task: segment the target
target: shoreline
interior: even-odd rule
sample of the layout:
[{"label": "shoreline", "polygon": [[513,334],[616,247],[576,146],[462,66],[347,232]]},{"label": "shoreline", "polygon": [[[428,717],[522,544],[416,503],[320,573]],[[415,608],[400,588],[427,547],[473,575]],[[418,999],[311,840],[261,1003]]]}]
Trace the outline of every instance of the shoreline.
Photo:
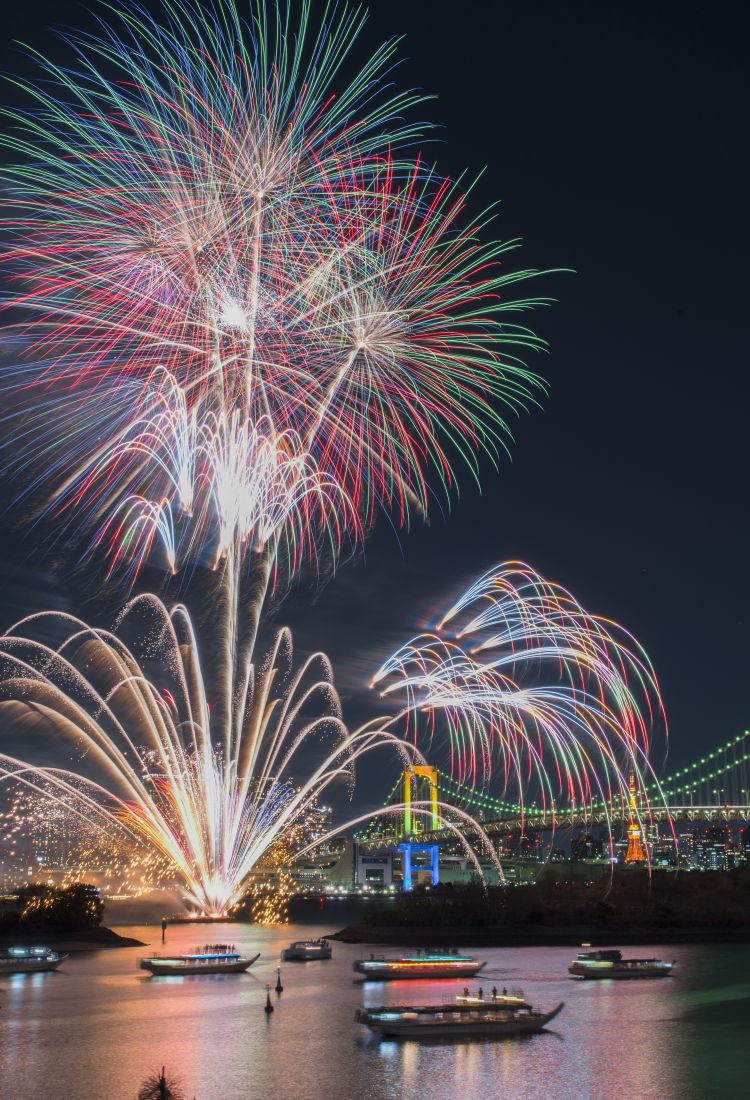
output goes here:
[{"label": "shoreline", "polygon": [[634,928],[593,928],[589,926],[553,927],[533,932],[522,928],[489,928],[465,926],[430,928],[409,928],[390,926],[378,926],[362,923],[350,925],[329,935],[327,939],[350,944],[367,944],[392,947],[433,947],[462,945],[468,947],[507,947],[562,946],[579,947],[583,942],[598,947],[613,945],[626,945],[740,943],[750,941],[750,929],[725,928],[697,929]]},{"label": "shoreline", "polygon": [[29,943],[35,946],[51,947],[69,953],[114,948],[142,947],[147,946],[144,942],[134,938],[123,936],[104,926],[80,933],[70,932],[38,932],[27,929],[19,929],[15,933],[0,932],[0,948]]}]

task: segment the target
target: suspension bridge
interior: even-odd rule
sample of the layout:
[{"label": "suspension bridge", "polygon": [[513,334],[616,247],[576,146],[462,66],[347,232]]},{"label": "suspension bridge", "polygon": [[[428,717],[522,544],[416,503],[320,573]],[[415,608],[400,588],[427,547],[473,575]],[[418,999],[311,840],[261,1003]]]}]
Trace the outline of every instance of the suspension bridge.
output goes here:
[{"label": "suspension bridge", "polygon": [[[426,843],[438,843],[456,834],[439,819],[438,803],[458,806],[478,821],[489,837],[501,832],[517,830],[524,832],[568,828],[587,828],[598,825],[628,824],[630,812],[627,800],[593,801],[583,807],[552,800],[544,807],[531,803],[524,806],[493,797],[488,793],[460,783],[439,768],[414,768],[396,781],[384,804],[394,806],[394,814],[381,817],[376,825],[359,839],[361,844],[377,846],[402,843],[406,838],[417,836]],[[750,730],[746,730],[687,766],[647,786],[639,792],[639,817],[642,824],[750,821]],[[451,811],[441,810],[447,821]]]}]

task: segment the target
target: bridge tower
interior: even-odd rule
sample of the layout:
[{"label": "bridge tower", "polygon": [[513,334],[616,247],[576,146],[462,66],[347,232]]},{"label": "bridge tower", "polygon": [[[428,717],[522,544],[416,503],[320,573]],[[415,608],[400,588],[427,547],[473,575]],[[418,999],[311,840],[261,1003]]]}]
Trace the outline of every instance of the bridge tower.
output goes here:
[{"label": "bridge tower", "polygon": [[[403,773],[404,809],[404,840],[397,846],[402,856],[403,880],[403,889],[408,892],[412,890],[412,857],[416,852],[429,856],[431,877],[433,886],[439,884],[439,843],[416,843],[410,838],[416,833],[440,829],[440,818],[438,808],[438,775],[436,767],[425,765],[410,765]],[[430,801],[430,814],[429,825],[426,829],[424,814],[414,814],[412,810],[413,788],[416,788],[418,802]],[[427,783],[428,798],[419,798],[419,786]]]},{"label": "bridge tower", "polygon": [[634,773],[631,771],[629,779],[629,807],[628,844],[625,859],[625,864],[644,863],[647,859],[642,837],[642,832],[637,820],[637,799]]},{"label": "bridge tower", "polygon": [[[403,772],[404,806],[404,835],[409,836],[416,831],[425,831],[424,827],[419,828],[419,824],[424,821],[423,815],[412,815],[412,799],[413,786],[421,779],[427,783],[429,790],[429,799],[431,807],[431,830],[437,830],[440,826],[438,807],[438,785],[437,770],[434,766],[422,765],[411,765]],[[427,799],[417,799],[417,801],[427,801]]]}]

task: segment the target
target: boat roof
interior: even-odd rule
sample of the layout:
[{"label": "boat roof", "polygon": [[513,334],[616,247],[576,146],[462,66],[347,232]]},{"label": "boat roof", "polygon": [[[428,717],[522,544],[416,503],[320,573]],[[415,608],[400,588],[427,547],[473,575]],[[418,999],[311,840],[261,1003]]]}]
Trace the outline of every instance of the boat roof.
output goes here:
[{"label": "boat roof", "polygon": [[475,961],[472,957],[461,955],[455,952],[426,952],[404,957],[399,961],[417,962],[432,961],[453,961],[470,962]]},{"label": "boat roof", "polygon": [[33,957],[42,957],[57,954],[54,950],[45,946],[13,946],[5,948],[0,948],[0,955],[3,955],[15,958]]},{"label": "boat roof", "polygon": [[[577,961],[603,961],[620,962],[624,964],[643,963],[662,963],[663,961],[653,956],[647,957],[623,958],[622,953],[618,950],[607,950],[603,951],[595,951],[580,953],[577,957]],[[672,965],[665,962],[664,965]]]},{"label": "boat roof", "polygon": [[216,959],[240,958],[240,953],[232,950],[231,951],[215,952],[205,952],[190,954],[174,955],[176,956],[156,955],[152,956],[146,961],[154,961],[162,963],[171,962],[183,962]]},{"label": "boat roof", "polygon": [[178,957],[185,959],[195,960],[196,959],[229,958],[240,958],[239,952],[232,950],[227,950],[225,951],[201,952],[193,954],[188,954]]},{"label": "boat roof", "polygon": [[507,1005],[514,1004],[526,1004],[523,994],[506,993],[493,995],[489,994],[485,996],[471,995],[467,996],[463,995],[456,996],[452,1003],[461,1005],[476,1006],[480,1007],[487,1004],[503,1004]]},{"label": "boat roof", "polygon": [[360,962],[396,965],[408,964],[441,963],[449,963],[453,962],[464,963],[477,961],[473,957],[461,955],[454,952],[450,953],[424,953],[399,957],[386,957],[382,955],[360,960]]}]

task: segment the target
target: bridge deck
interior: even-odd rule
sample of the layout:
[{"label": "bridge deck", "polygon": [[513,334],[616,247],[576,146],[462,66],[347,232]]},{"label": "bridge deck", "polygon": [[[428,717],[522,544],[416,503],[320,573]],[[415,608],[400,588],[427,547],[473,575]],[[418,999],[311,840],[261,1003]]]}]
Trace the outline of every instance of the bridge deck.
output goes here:
[{"label": "bridge deck", "polygon": [[[585,814],[579,811],[559,811],[554,814],[529,813],[525,815],[508,816],[479,820],[481,826],[488,835],[492,836],[504,831],[522,829],[526,832],[568,828],[584,828],[616,823],[627,824],[629,817],[618,808],[614,814],[601,810]],[[644,824],[652,822],[664,823],[671,820],[675,824],[691,824],[705,822],[750,821],[750,804],[737,805],[671,806],[654,806],[643,818]],[[363,842],[367,847],[399,842],[404,834],[395,829]],[[455,839],[455,831],[448,829],[419,833],[419,840],[438,842]],[[465,826],[465,822],[457,823],[466,835],[476,835],[475,831]]]}]

